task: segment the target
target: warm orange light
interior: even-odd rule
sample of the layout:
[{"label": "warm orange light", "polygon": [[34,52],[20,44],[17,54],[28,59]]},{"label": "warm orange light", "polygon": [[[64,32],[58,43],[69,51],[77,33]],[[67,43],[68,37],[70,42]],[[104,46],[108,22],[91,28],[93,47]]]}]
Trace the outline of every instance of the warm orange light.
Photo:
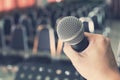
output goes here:
[{"label": "warm orange light", "polygon": [[3,0],[0,0],[0,11],[1,13],[4,9],[3,8]]},{"label": "warm orange light", "polygon": [[27,7],[32,6],[35,4],[35,0],[17,0],[17,3],[19,8],[23,8]]},{"label": "warm orange light", "polygon": [[28,4],[29,0],[17,0],[17,3],[19,8],[23,8],[27,6],[27,2]]},{"label": "warm orange light", "polygon": [[35,4],[35,0],[29,0],[29,1],[27,5],[29,6],[33,6]]},{"label": "warm orange light", "polygon": [[16,4],[15,0],[3,0],[4,3],[3,4],[4,10],[7,11],[11,10],[16,8]]}]

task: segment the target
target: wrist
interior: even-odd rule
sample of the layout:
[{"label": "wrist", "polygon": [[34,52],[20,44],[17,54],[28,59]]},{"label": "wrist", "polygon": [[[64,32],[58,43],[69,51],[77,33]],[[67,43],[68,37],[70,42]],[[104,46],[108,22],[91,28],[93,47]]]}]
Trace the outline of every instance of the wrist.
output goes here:
[{"label": "wrist", "polygon": [[[110,71],[109,73],[109,71],[104,74],[103,75],[103,79],[98,78],[101,80],[120,80],[120,74],[119,70],[115,70],[117,71]],[[102,77],[101,76],[101,78],[102,78]]]}]

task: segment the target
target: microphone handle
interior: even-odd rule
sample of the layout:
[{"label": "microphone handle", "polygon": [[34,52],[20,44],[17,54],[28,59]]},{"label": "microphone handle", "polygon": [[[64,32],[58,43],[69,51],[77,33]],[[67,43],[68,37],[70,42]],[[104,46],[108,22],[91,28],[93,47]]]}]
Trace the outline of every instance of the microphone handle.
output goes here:
[{"label": "microphone handle", "polygon": [[79,41],[81,42],[75,45],[71,45],[71,46],[75,51],[80,52],[84,50],[88,47],[89,43],[88,39],[86,38],[88,37],[84,37],[82,41]]}]

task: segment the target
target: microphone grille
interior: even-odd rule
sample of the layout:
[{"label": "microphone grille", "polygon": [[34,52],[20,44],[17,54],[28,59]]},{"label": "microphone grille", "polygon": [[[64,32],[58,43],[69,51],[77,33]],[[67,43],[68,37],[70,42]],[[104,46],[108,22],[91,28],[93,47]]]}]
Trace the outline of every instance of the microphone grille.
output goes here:
[{"label": "microphone grille", "polygon": [[[69,17],[65,17],[60,20],[57,26],[57,32],[59,39],[60,39],[65,42],[68,42],[70,44],[75,44],[79,42],[77,41],[80,41],[83,36],[81,36],[83,33],[83,29],[81,21],[77,18],[72,16],[67,16]],[[77,36],[80,36],[79,39]]]}]

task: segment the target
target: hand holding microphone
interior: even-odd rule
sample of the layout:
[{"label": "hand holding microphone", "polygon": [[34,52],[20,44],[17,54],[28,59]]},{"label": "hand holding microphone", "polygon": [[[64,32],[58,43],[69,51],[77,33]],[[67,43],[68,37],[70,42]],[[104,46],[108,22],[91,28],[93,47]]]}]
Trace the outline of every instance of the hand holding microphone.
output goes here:
[{"label": "hand holding microphone", "polygon": [[[109,39],[103,36],[98,34],[84,33],[85,32],[81,30],[81,22],[77,22],[73,20],[73,17],[71,20],[71,17],[64,17],[60,22],[60,23],[62,22],[65,24],[58,24],[57,29],[57,31],[59,38],[65,42],[64,51],[65,53],[69,58],[73,64],[74,66],[80,74],[88,80],[120,80],[120,75],[113,53],[110,43]],[[76,48],[75,48],[70,45],[75,45],[80,43],[83,39],[84,41],[84,37],[86,37],[87,42],[89,42],[85,48],[81,51],[80,52],[76,51]],[[72,23],[68,23],[63,20],[67,18],[69,18],[68,20]],[[78,46],[77,49],[79,49],[80,50]],[[77,35],[75,36],[73,36],[73,35]],[[71,34],[72,36],[71,38]],[[67,32],[64,32],[65,31]]]}]

